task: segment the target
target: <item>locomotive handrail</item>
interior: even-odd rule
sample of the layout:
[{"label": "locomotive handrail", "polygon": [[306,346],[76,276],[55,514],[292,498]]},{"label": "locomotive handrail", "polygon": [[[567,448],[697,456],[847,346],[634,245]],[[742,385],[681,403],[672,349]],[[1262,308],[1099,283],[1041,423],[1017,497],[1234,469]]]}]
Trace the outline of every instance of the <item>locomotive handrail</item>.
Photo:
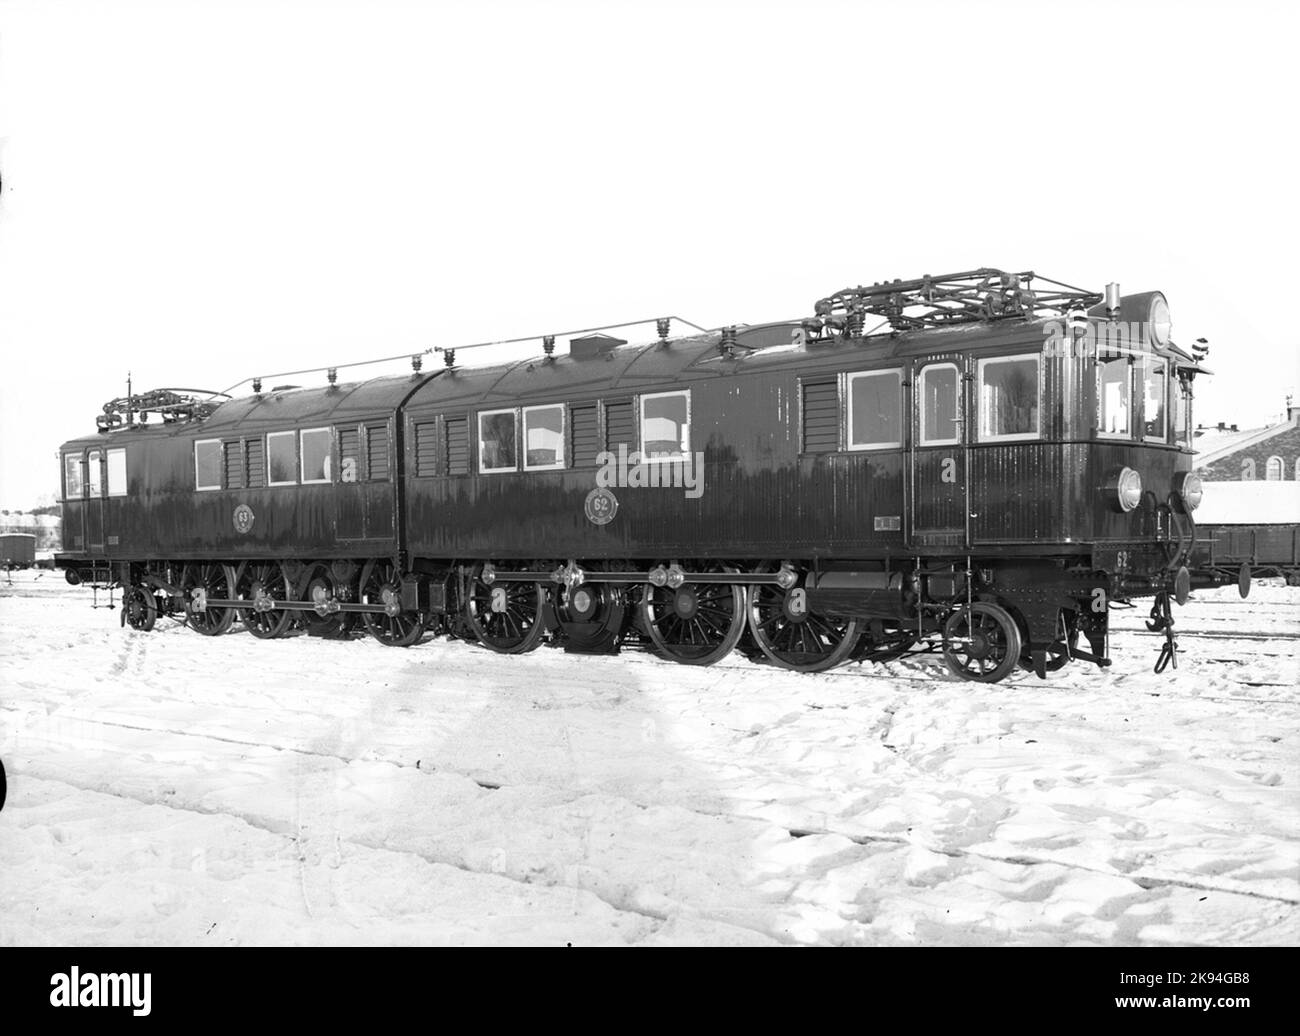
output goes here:
[{"label": "locomotive handrail", "polygon": [[[453,354],[459,351],[542,340],[549,335],[533,334],[509,339],[485,341],[453,346],[432,346],[422,350],[385,357],[339,364],[327,364],[311,368],[247,377],[235,383],[222,392],[211,395],[227,395],[239,386],[256,381],[345,369],[416,358],[435,353]],[[569,336],[655,323],[662,320],[674,320],[705,334],[712,333],[720,329],[708,329],[678,316],[673,315],[666,318],[652,318],[552,333],[550,337]]]}]

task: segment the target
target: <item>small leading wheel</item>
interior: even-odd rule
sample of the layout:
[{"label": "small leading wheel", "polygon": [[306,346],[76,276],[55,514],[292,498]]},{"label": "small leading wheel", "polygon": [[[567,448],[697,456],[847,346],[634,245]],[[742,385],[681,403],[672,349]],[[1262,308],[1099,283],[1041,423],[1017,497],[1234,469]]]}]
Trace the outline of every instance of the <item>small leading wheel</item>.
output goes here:
[{"label": "small leading wheel", "polygon": [[944,625],[944,659],[951,671],[966,680],[991,683],[1001,680],[1015,668],[1020,657],[1022,640],[1019,628],[1011,615],[999,605],[981,601],[955,611]]},{"label": "small leading wheel", "polygon": [[468,595],[465,606],[465,618],[478,640],[494,651],[510,654],[528,652],[539,646],[545,627],[546,588],[541,583],[492,580],[491,584],[483,580],[483,567],[477,564],[470,576]]},{"label": "small leading wheel", "polygon": [[360,581],[360,600],[362,604],[384,606],[385,613],[362,613],[364,625],[371,636],[387,646],[407,647],[419,642],[425,631],[425,619],[418,611],[403,611],[400,606],[401,598],[401,577],[395,565],[389,559],[372,559],[363,566]]},{"label": "small leading wheel", "polygon": [[[641,605],[644,623],[656,651],[663,657],[682,664],[711,665],[727,655],[736,647],[746,627],[745,587],[741,584],[723,583],[687,583],[675,588],[645,583]],[[709,569],[715,572],[732,571],[714,563]]]},{"label": "small leading wheel", "polygon": [[185,563],[181,580],[187,624],[197,632],[209,636],[221,635],[229,630],[236,616],[236,609],[229,606],[205,606],[196,610],[196,605],[202,604],[208,599],[233,599],[236,580],[233,566],[207,562]]},{"label": "small leading wheel", "polygon": [[[859,641],[860,625],[856,619],[826,616],[811,612],[807,605],[807,591],[801,584],[786,590],[777,585],[752,584],[748,592],[748,620],[750,633],[763,654],[780,667],[801,672],[819,672],[831,669],[847,660]],[[765,570],[774,571],[774,566],[765,566]]]},{"label": "small leading wheel", "polygon": [[271,639],[283,636],[292,625],[292,612],[275,607],[275,603],[291,600],[291,583],[279,562],[264,562],[250,562],[241,566],[236,579],[237,599],[253,601],[253,607],[239,610],[241,621],[250,634],[261,639]]},{"label": "small leading wheel", "polygon": [[149,632],[154,628],[158,613],[157,601],[152,591],[142,586],[131,586],[124,596],[122,616],[125,625],[142,632]]}]

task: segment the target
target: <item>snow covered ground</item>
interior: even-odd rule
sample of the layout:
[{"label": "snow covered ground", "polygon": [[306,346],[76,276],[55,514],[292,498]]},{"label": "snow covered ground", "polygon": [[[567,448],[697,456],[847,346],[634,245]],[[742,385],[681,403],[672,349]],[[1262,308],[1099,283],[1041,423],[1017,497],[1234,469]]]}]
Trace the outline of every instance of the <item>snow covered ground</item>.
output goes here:
[{"label": "snow covered ground", "polygon": [[0,944],[667,944],[1297,944],[1300,933],[1300,588],[1258,585],[1247,602],[1232,589],[1201,593],[1176,614],[1182,651],[1177,675],[1150,672],[1160,641],[1142,628],[1142,610],[1116,612],[1112,670],[1073,665],[1043,682],[1024,672],[995,687],[956,681],[933,655],[807,677],[732,658],[713,668],[678,667],[637,652],[584,658],[546,649],[521,658],[435,639],[403,652],[366,640],[204,638],[164,619],[150,635],[119,628],[118,611],[90,610],[91,593],[52,573],[22,572],[0,587],[0,754],[9,772],[9,800],[0,815]]}]

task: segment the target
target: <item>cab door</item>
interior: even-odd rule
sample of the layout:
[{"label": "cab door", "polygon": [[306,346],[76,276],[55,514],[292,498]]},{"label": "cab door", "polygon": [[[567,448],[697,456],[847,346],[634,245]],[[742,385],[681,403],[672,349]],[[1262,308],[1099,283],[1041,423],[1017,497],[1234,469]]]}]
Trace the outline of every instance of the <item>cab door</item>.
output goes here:
[{"label": "cab door", "polygon": [[965,548],[968,544],[968,468],[966,452],[967,383],[964,356],[955,354],[924,358],[915,362],[912,369],[912,393],[911,506],[909,516],[909,543],[915,547],[946,547]]},{"label": "cab door", "polygon": [[87,493],[83,513],[85,543],[87,553],[102,555],[104,551],[104,503],[105,487],[103,451],[97,448],[88,450],[86,454],[86,467]]}]

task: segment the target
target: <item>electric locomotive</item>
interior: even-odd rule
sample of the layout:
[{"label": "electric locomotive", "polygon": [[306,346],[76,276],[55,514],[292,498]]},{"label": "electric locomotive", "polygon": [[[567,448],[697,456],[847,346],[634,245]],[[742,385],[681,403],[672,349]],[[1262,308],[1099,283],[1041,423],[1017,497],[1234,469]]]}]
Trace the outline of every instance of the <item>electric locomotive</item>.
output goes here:
[{"label": "electric locomotive", "polygon": [[986,269],[845,289],[818,301],[810,318],[673,335],[669,319],[657,321],[658,340],[636,346],[606,335],[574,336],[565,354],[547,334],[540,354],[506,365],[466,368],[445,348],[443,368],[390,377],[310,388],[278,386],[223,400],[166,390],[109,403],[96,434],[66,443],[61,452],[68,577],[123,588],[123,621],[144,630],[166,613],[209,635],[240,625],[257,637],[343,633],[358,625],[387,645],[410,646],[431,630],[474,640],[498,652],[525,652],[548,642],[574,652],[611,652],[637,642],[680,664],[712,664],[738,648],[783,668],[816,672],[855,660],[889,660],[919,646],[937,647],[960,678],[992,683],[1023,665],[1041,676],[1076,659],[1107,666],[1110,607],[1149,597],[1152,627],[1167,634],[1158,669],[1174,659],[1172,603],[1187,600],[1201,483],[1191,470],[1192,388],[1201,357],[1174,344],[1163,294],[1092,293],[1030,274]]}]

